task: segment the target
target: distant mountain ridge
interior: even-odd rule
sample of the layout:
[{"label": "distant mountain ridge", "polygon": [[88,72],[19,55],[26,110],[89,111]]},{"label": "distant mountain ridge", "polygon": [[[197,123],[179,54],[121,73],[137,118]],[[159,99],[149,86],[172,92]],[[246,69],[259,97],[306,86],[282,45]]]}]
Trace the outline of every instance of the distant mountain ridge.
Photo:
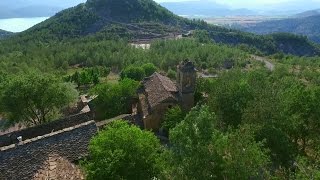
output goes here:
[{"label": "distant mountain ridge", "polygon": [[255,15],[258,13],[257,12],[247,9],[243,8],[239,9],[232,9],[227,6],[219,4],[213,1],[205,0],[201,0],[203,1],[194,1],[172,2],[166,2],[160,3],[160,5],[175,13],[175,14],[194,17],[195,16],[228,16],[243,15],[241,16],[250,15]]},{"label": "distant mountain ridge", "polygon": [[305,55],[307,56],[320,55],[320,49],[306,39],[302,37],[285,34],[278,34],[262,36],[242,32],[208,24],[203,21],[185,19],[176,15],[152,0],[88,0],[87,2],[72,8],[61,11],[54,16],[24,32],[21,33],[9,39],[10,43],[15,42],[16,44],[25,43],[29,41],[36,42],[58,41],[91,36],[101,39],[107,38],[109,39],[120,38],[124,38],[130,41],[149,41],[153,39],[170,37],[173,38],[179,34],[185,33],[191,30],[205,30],[209,32],[209,36],[214,42],[233,45],[244,45],[249,48],[257,50],[267,54],[271,54],[279,52],[293,54],[301,56]]},{"label": "distant mountain ridge", "polygon": [[307,11],[300,13],[299,13],[293,16],[293,18],[303,18],[307,17],[320,15],[320,9],[317,9],[313,10]]},{"label": "distant mountain ridge", "polygon": [[[318,15],[312,16],[308,16],[307,15],[307,14],[312,15],[310,13],[306,13],[298,15],[299,17],[280,20],[262,22],[248,27],[243,27],[239,29],[242,30],[249,32],[260,34],[265,34],[283,32],[290,33],[307,36],[309,39],[317,43],[320,43],[320,14]],[[308,17],[302,17],[306,15]]]},{"label": "distant mountain ridge", "polygon": [[6,31],[0,29],[0,39],[8,36],[14,33]]},{"label": "distant mountain ridge", "polygon": [[0,3],[0,19],[13,18],[18,18],[39,17],[49,17],[54,15],[58,12],[62,10],[78,4],[85,1],[86,0],[67,0],[63,1],[59,0],[43,0],[45,1],[37,0],[1,0]]}]

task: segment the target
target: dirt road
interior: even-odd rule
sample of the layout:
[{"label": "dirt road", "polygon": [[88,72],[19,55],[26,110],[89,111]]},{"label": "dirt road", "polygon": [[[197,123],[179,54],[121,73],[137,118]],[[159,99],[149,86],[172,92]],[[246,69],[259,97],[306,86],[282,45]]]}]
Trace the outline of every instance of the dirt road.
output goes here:
[{"label": "dirt road", "polygon": [[251,56],[254,60],[259,61],[265,63],[265,67],[271,71],[274,71],[275,67],[276,66],[272,63],[271,63],[270,59],[266,58],[267,57],[262,57],[254,55]]}]

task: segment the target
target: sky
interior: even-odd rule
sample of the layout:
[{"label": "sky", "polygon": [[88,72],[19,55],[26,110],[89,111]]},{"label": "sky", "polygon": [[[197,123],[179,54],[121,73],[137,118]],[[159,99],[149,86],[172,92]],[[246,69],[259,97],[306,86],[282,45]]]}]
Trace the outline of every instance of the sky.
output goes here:
[{"label": "sky", "polygon": [[320,8],[320,0],[154,0],[159,3],[164,2],[169,2],[188,1],[214,1],[220,4],[228,5],[229,6],[235,8],[263,8],[266,6],[276,6],[280,4],[289,4],[294,5],[294,4],[298,5],[304,3],[314,4],[318,4],[319,6],[313,8]]}]

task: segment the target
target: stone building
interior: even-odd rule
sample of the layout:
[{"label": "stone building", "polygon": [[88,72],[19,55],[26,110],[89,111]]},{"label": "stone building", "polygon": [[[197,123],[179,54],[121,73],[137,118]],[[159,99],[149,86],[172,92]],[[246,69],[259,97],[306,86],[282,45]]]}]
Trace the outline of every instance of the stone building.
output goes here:
[{"label": "stone building", "polygon": [[177,68],[177,82],[175,83],[169,79],[169,78],[158,73],[155,73],[149,77],[144,79],[142,83],[142,87],[138,91],[138,113],[142,119],[146,129],[150,129],[156,131],[160,128],[164,115],[167,111],[169,109],[176,105],[180,105],[182,109],[186,110],[190,110],[194,105],[194,96],[196,81],[196,71],[194,66],[192,62],[188,61],[183,61]]}]

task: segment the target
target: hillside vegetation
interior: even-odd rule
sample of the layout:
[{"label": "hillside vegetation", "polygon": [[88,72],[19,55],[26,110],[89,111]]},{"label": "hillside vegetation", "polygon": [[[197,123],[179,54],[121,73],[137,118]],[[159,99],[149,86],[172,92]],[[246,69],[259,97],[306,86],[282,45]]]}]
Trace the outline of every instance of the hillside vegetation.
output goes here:
[{"label": "hillside vegetation", "polygon": [[[195,104],[191,111],[181,109],[177,107],[158,106],[160,110],[151,111],[155,116],[165,114],[160,138],[150,131],[143,130],[139,127],[116,121],[97,134],[90,143],[88,157],[80,161],[87,179],[231,179],[320,179],[320,67],[319,48],[304,37],[285,33],[279,33],[268,35],[257,35],[210,25],[202,21],[188,20],[177,16],[150,0],[89,0],[88,2],[63,11],[42,23],[22,33],[0,40],[0,115],[5,119],[5,123],[0,123],[0,129],[12,124],[28,126],[47,123],[66,115],[68,109],[72,110],[78,93],[96,96],[90,103],[96,121],[105,120],[123,114],[130,114],[139,89],[141,90],[141,80],[155,72],[168,76],[174,82],[177,77],[177,66],[181,61],[188,60],[192,61],[198,71],[194,91]],[[133,41],[149,43],[146,49],[136,47]],[[251,56],[253,54],[273,54],[266,57]],[[175,35],[191,31],[176,40]],[[168,142],[169,146],[160,144],[160,139]],[[272,63],[272,68],[266,69],[266,62]],[[17,168],[5,170],[14,173]],[[191,79],[182,75],[183,81]]]},{"label": "hillside vegetation", "polygon": [[[244,45],[253,52],[260,52],[264,54],[272,54],[280,52],[302,56],[311,56],[320,54],[319,47],[314,45],[305,38],[283,34],[265,36],[261,36],[211,25],[202,21],[190,20],[179,17],[151,0],[134,0],[130,1],[120,0],[89,0],[88,2],[63,11],[49,19],[18,35],[3,43],[7,47],[18,44],[25,43],[36,44],[40,42],[52,42],[77,38],[92,35],[104,39],[124,38],[131,41],[150,40],[158,38],[172,38],[179,34],[185,33],[191,30],[199,29],[208,31],[211,39],[217,43],[221,43],[233,45]],[[296,45],[291,45],[293,41]]]},{"label": "hillside vegetation", "polygon": [[287,19],[272,21],[268,21],[256,24],[252,26],[248,27],[241,28],[239,29],[244,30],[250,32],[261,34],[265,34],[283,32],[306,36],[311,40],[317,43],[320,43],[320,15],[308,16],[307,13],[306,14],[302,14],[295,18],[291,18]]},{"label": "hillside vegetation", "polygon": [[13,33],[6,31],[0,29],[0,39],[5,37]]}]

